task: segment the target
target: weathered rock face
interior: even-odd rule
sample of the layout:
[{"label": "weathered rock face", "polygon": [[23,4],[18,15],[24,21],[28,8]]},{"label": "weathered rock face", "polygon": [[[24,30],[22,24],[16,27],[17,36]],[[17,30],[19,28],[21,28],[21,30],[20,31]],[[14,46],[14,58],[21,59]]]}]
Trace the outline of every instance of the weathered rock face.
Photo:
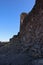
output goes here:
[{"label": "weathered rock face", "polygon": [[[20,42],[24,44],[24,46],[28,46],[29,47],[30,46],[31,47],[30,50],[32,53],[31,55],[34,56],[38,56],[39,57],[43,56],[43,0],[36,0],[36,4],[34,6],[32,10],[29,14],[23,13],[21,14],[20,19],[20,29],[19,36],[18,34],[15,39],[15,35],[11,40],[12,41],[13,40],[14,41],[13,44],[14,42],[19,40]],[[34,53],[33,51],[34,49]]]},{"label": "weathered rock face", "polygon": [[36,0],[36,5],[41,8],[43,8],[43,0]]},{"label": "weathered rock face", "polygon": [[[36,3],[34,7],[30,13],[25,17],[27,18],[24,18],[23,25],[23,29],[21,39],[25,45],[30,46],[31,46],[30,50],[32,53],[31,55],[33,56],[40,57],[42,56],[43,58],[43,49],[42,51],[43,47],[43,0],[36,0]],[[34,45],[35,45],[35,46],[34,47]],[[33,51],[34,51],[35,52],[33,52]]]},{"label": "weathered rock face", "polygon": [[20,18],[20,33],[22,33],[23,29],[23,23],[25,17],[26,19],[27,13],[21,13]]},{"label": "weathered rock face", "polygon": [[21,13],[20,18],[20,29],[17,35],[14,35],[13,38],[10,39],[10,42],[14,42],[13,43],[17,41],[21,41],[21,37],[24,30],[23,27],[24,29],[23,25],[24,27],[23,22],[25,17],[26,19],[27,13]]},{"label": "weathered rock face", "polygon": [[0,59],[0,65],[7,65],[5,64],[10,65],[43,65],[43,0],[36,0],[36,3],[30,13],[26,14],[27,13],[22,13],[20,17],[20,30],[18,34],[19,35],[15,35],[10,39],[9,43],[5,44],[4,46],[0,47],[0,57],[1,61]]}]

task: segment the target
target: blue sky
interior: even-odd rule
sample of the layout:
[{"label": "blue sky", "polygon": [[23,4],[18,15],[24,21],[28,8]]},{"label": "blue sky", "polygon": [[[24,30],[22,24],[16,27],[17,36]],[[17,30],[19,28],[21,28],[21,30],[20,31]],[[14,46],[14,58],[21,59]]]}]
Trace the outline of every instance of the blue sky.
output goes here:
[{"label": "blue sky", "polygon": [[18,33],[20,25],[20,14],[23,12],[28,12],[26,13],[30,12],[30,11],[35,3],[35,0],[0,0],[0,41],[8,41],[9,39],[10,38],[14,35]]}]

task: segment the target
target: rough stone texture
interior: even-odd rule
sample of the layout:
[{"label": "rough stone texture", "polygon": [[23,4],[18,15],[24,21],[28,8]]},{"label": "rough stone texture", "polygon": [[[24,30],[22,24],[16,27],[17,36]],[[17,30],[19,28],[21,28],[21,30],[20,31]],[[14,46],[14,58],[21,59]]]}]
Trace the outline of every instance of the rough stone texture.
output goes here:
[{"label": "rough stone texture", "polygon": [[43,0],[36,0],[36,2],[33,8],[30,13],[26,14],[28,13],[22,13],[20,17],[20,32],[19,30],[18,35],[15,35],[9,40],[10,41],[5,43],[4,41],[3,44],[1,41],[0,44],[0,65],[43,65]]},{"label": "rough stone texture", "polygon": [[23,29],[23,23],[25,17],[26,19],[27,13],[21,13],[20,18],[20,35],[22,33]]}]

